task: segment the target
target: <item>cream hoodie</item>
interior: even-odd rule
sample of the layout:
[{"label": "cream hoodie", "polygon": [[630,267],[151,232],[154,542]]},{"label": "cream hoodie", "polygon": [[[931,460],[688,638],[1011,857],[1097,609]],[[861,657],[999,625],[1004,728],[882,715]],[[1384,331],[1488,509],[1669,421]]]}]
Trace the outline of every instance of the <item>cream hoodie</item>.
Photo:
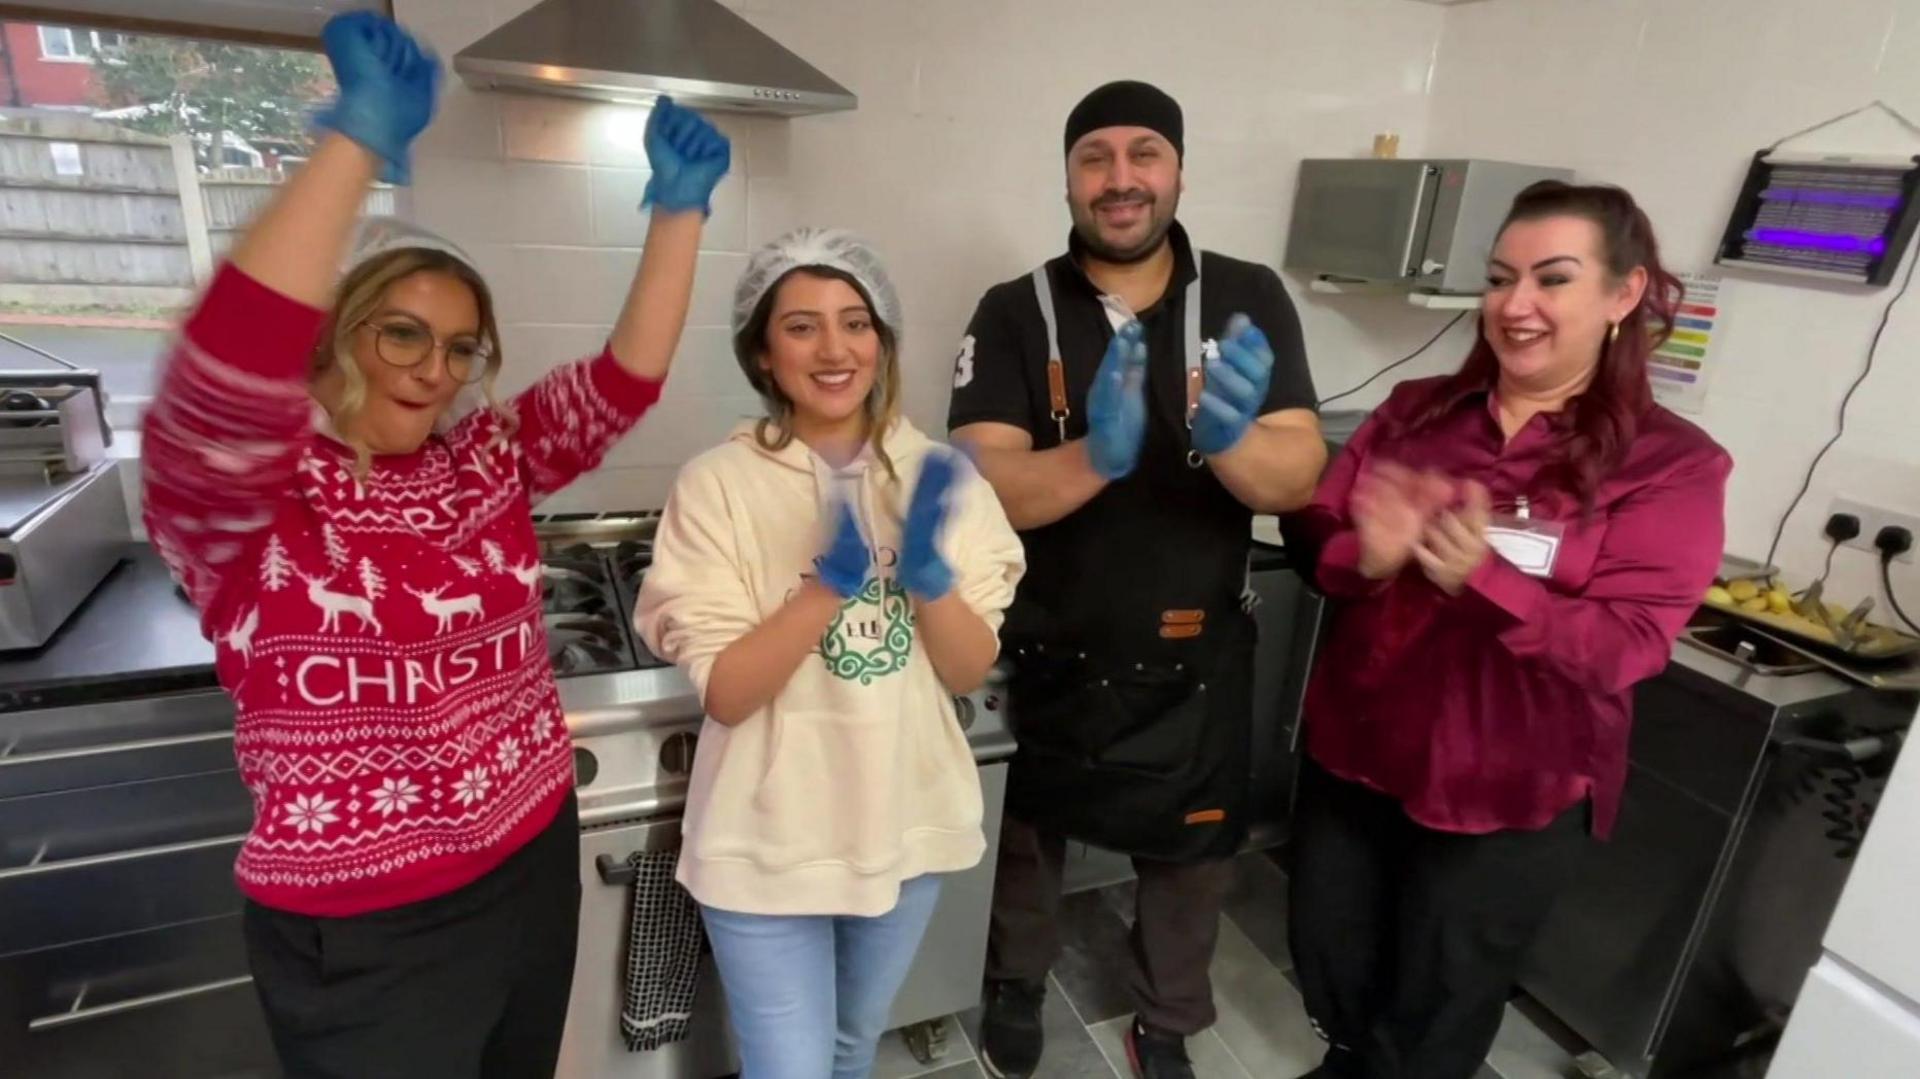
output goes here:
[{"label": "cream hoodie", "polygon": [[[932,441],[902,419],[884,441],[900,480],[893,482],[871,450],[838,473],[797,440],[778,452],[761,449],[750,422],[682,468],[667,503],[635,615],[636,628],[655,654],[683,668],[704,700],[713,663],[723,649],[776,611],[814,570],[835,496],[846,498],[875,555],[869,578],[772,703],[733,728],[708,720],[701,733],[688,795],[678,879],[701,904],[745,913],[879,915],[895,906],[901,882],[926,873],[958,871],[976,864],[985,850],[978,776],[950,694],[940,683],[914,628],[912,602],[893,574],[907,501]],[[940,549],[954,570],[958,595],[996,630],[1025,567],[1023,549],[989,485],[963,468]]]}]

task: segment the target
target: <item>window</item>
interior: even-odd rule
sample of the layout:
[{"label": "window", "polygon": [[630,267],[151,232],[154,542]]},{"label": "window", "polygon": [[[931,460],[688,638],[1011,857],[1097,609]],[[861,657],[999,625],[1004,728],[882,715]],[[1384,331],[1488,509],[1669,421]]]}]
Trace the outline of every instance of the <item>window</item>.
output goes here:
[{"label": "window", "polygon": [[[23,109],[0,117],[0,169],[18,224],[5,243],[24,241],[33,258],[0,258],[0,320],[17,313],[34,317],[7,321],[8,334],[72,363],[101,370],[109,396],[108,421],[121,431],[137,425],[155,385],[176,322],[230,246],[283,180],[313,149],[310,116],[336,93],[328,65],[318,51],[264,48],[218,39],[155,35],[59,25],[36,25],[41,55],[34,58],[30,24],[17,24],[22,60],[41,66],[40,76],[17,89]],[[394,190],[377,186],[367,199],[366,213],[393,213]],[[38,362],[37,354],[0,345],[0,367]],[[201,212],[187,213],[182,198],[198,198]]]},{"label": "window", "polygon": [[43,26],[38,27],[42,58],[49,60],[68,62],[85,62],[89,59],[80,46],[79,39],[71,27]]},{"label": "window", "polygon": [[71,27],[42,25],[38,27],[42,58],[50,61],[83,63],[92,62],[95,57],[118,57],[124,54],[128,35],[111,31],[77,31]]}]

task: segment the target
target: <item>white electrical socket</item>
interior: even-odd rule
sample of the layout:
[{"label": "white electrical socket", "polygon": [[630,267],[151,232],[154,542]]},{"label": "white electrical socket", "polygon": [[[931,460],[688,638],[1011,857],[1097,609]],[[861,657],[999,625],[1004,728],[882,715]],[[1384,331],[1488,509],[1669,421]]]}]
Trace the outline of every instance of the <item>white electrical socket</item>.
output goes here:
[{"label": "white electrical socket", "polygon": [[[1847,498],[1835,498],[1830,505],[1829,515],[1845,513],[1858,517],[1861,523],[1861,534],[1854,539],[1846,542],[1844,546],[1863,550],[1878,558],[1880,552],[1874,545],[1874,540],[1881,528],[1890,525],[1904,526],[1913,536],[1915,546],[1897,557],[1896,562],[1915,563],[1915,547],[1920,547],[1920,515],[1886,509]],[[1826,518],[1819,523],[1824,531]]]}]

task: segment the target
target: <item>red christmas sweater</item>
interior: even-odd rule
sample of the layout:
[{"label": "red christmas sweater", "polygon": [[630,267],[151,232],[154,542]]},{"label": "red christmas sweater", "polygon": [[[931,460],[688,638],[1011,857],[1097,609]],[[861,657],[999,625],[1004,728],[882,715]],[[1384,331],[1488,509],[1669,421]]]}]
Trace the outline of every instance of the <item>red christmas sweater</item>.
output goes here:
[{"label": "red christmas sweater", "polygon": [[147,417],[144,436],[145,522],[153,542],[201,613],[203,630],[216,644],[218,678],[237,704],[236,756],[256,814],[235,866],[240,889],[265,906],[315,916],[349,916],[442,895],[484,875],[550,823],[573,781],[569,742],[547,653],[531,504],[592,468],[658,398],[661,384],[630,376],[608,353],[556,369],[510,403],[517,427],[480,408],[412,454],[376,457],[367,476],[355,477],[353,451],[317,431],[305,375],[325,313],[290,300],[227,265],[186,325]]}]

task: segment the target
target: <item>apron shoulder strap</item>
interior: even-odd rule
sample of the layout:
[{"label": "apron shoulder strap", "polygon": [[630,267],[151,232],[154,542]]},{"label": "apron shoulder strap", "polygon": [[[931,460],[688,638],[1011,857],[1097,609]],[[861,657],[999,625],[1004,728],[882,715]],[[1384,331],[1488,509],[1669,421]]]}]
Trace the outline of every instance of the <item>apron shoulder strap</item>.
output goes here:
[{"label": "apron shoulder strap", "polygon": [[1043,265],[1032,272],[1031,277],[1045,328],[1048,347],[1048,357],[1046,365],[1050,412],[1049,417],[1056,425],[1059,441],[1063,443],[1067,440],[1066,422],[1071,414],[1067,395],[1056,311],[1051,284],[1046,266]]},{"label": "apron shoulder strap", "polygon": [[[1046,266],[1042,265],[1031,272],[1030,276],[1045,329],[1048,348],[1046,367],[1050,411],[1049,418],[1055,423],[1060,441],[1066,442],[1066,422],[1071,414],[1066,388],[1056,309],[1051,282]],[[1197,256],[1195,276],[1188,284],[1185,295],[1183,336],[1186,401],[1185,420],[1190,429],[1204,388],[1205,362],[1202,328],[1202,276],[1199,269],[1201,256]],[[1197,452],[1189,451],[1188,466],[1197,468],[1203,462]]]},{"label": "apron shoulder strap", "polygon": [[[1202,332],[1202,295],[1201,253],[1196,253],[1194,277],[1187,287],[1184,306],[1184,331],[1183,335],[1186,403],[1185,420],[1190,432],[1199,405],[1205,382],[1204,351]],[[1197,451],[1190,448],[1187,455],[1188,467],[1198,469],[1205,460]]]}]

